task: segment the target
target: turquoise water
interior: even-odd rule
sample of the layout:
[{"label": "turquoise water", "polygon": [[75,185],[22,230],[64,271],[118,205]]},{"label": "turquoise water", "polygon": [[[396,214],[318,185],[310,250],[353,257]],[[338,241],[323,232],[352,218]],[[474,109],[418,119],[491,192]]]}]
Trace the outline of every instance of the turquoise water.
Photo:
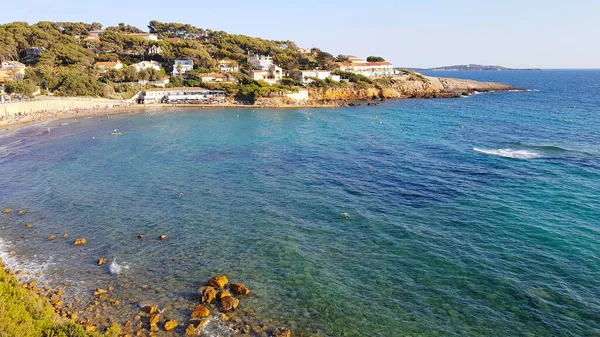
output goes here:
[{"label": "turquoise water", "polygon": [[[114,282],[125,300],[122,315],[137,312],[136,303],[153,301],[172,308],[171,315],[184,317],[193,305],[189,298],[197,286],[216,273],[226,273],[230,279],[244,282],[255,293],[241,305],[256,311],[256,320],[317,336],[600,336],[600,122],[600,71],[538,71],[435,74],[499,81],[534,90],[529,92],[487,93],[460,99],[390,101],[378,107],[282,110],[194,110],[85,119],[31,127],[0,139],[0,208],[28,209],[26,216],[0,216],[1,249],[17,251],[14,261],[27,260],[30,266],[40,266],[49,282],[70,281],[77,285],[68,291],[81,293]],[[102,255],[128,267],[116,276],[93,264]],[[66,240],[46,241],[49,234],[87,237],[88,246],[73,249]],[[108,135],[115,127],[124,133],[120,136]],[[161,233],[170,235],[167,241],[155,240]],[[33,223],[34,229],[25,229],[24,222]]]}]

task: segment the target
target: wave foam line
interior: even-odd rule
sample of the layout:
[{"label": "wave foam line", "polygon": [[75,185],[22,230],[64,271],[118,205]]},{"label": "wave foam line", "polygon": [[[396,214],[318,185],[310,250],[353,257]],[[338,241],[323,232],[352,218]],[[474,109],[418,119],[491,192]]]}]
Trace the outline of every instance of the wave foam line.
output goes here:
[{"label": "wave foam line", "polygon": [[509,158],[520,159],[530,159],[539,158],[541,154],[526,150],[517,150],[508,148],[504,149],[485,149],[476,147],[472,149],[477,152]]}]

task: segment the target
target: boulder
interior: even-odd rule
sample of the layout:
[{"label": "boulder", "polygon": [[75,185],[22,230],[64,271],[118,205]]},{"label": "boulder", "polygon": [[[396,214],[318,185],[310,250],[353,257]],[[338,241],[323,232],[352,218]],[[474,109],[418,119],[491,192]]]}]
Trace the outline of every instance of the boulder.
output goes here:
[{"label": "boulder", "polygon": [[22,209],[20,210],[19,210],[17,214],[19,215],[23,215],[27,212],[23,209]]},{"label": "boulder", "polygon": [[173,330],[178,327],[179,324],[178,323],[176,320],[167,320],[164,325],[164,329],[165,331],[169,331]]},{"label": "boulder", "polygon": [[216,298],[219,300],[225,297],[229,297],[233,296],[226,290],[221,290],[217,293]]},{"label": "boulder", "polygon": [[221,311],[226,312],[232,311],[237,308],[239,304],[239,300],[235,298],[231,297],[225,297],[220,300],[220,303]]},{"label": "boulder", "polygon": [[150,324],[150,332],[158,332],[159,330],[158,325],[154,323],[155,324]]},{"label": "boulder", "polygon": [[32,224],[26,224],[26,226],[24,226],[28,229],[31,229],[32,228]]},{"label": "boulder", "polygon": [[153,305],[145,305],[143,308],[146,313],[153,314],[158,312],[158,307]]},{"label": "boulder", "polygon": [[240,295],[248,295],[250,294],[250,290],[244,285],[240,283],[231,283],[229,287],[230,290],[234,293]]},{"label": "boulder", "polygon": [[103,257],[101,258],[97,261],[97,265],[100,266],[104,265],[107,261],[107,259]]},{"label": "boulder", "polygon": [[287,328],[278,328],[274,330],[272,334],[272,337],[291,337],[291,330]]},{"label": "boulder", "polygon": [[142,239],[146,236],[144,234],[140,234],[139,233],[138,238]]},{"label": "boulder", "polygon": [[56,239],[56,236],[54,235],[50,235],[48,238],[48,240],[52,240]]},{"label": "boulder", "polygon": [[225,315],[227,314],[222,313],[219,317],[220,320],[223,321],[227,321],[229,320],[229,316]]},{"label": "boulder", "polygon": [[66,234],[63,234],[63,238],[66,238],[64,239],[69,238],[69,234],[68,233],[64,233]]},{"label": "boulder", "polygon": [[8,208],[6,210],[5,208],[2,212],[2,214],[10,214],[12,211],[12,209]]},{"label": "boulder", "polygon": [[157,324],[160,320],[160,314],[156,313],[152,314],[151,314],[149,318],[149,324]]},{"label": "boulder", "polygon": [[163,234],[164,235],[160,235],[159,238],[161,240],[165,240],[169,237],[168,236]]},{"label": "boulder", "polygon": [[220,275],[214,277],[207,282],[207,286],[215,287],[216,288],[223,288],[228,282],[228,280],[226,276],[224,275]]},{"label": "boulder", "polygon": [[185,334],[186,337],[197,336],[199,335],[199,330],[192,324],[190,324],[186,327]]},{"label": "boulder", "polygon": [[73,246],[79,246],[87,244],[87,240],[84,238],[77,238],[74,242]]},{"label": "boulder", "polygon": [[205,306],[201,304],[198,304],[194,309],[194,310],[191,315],[192,318],[200,318],[209,317],[210,315],[210,309]]},{"label": "boulder", "polygon": [[109,292],[106,290],[101,288],[97,288],[94,292],[94,296],[98,297],[102,295],[106,294]]},{"label": "boulder", "polygon": [[213,287],[207,287],[203,290],[202,295],[201,303],[211,303],[215,300],[217,292],[216,291]]}]

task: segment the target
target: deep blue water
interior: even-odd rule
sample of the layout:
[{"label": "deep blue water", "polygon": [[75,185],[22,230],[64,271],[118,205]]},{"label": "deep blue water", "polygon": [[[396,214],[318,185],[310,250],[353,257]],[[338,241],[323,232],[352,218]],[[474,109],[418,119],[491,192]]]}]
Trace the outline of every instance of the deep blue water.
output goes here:
[{"label": "deep blue water", "polygon": [[[12,263],[26,259],[29,267],[41,265],[47,280],[75,282],[74,293],[116,282],[127,309],[139,301],[153,301],[174,307],[169,315],[182,318],[193,304],[175,300],[188,294],[212,275],[225,272],[231,280],[245,282],[254,294],[241,305],[256,310],[256,317],[270,326],[283,325],[303,333],[321,336],[600,336],[600,71],[435,72],[431,75],[504,82],[533,91],[481,94],[459,99],[389,101],[378,107],[282,110],[184,110],[177,112],[83,119],[66,125],[34,126],[0,139],[0,208],[28,209],[26,216],[0,216],[1,249],[17,251]],[[100,255],[130,266],[117,276],[93,264]],[[67,240],[46,241],[49,234],[87,237],[88,246],[74,249]],[[115,127],[124,133],[120,136],[108,135]],[[161,233],[170,235],[167,241],[155,240]],[[339,214],[349,212],[348,220]]]}]

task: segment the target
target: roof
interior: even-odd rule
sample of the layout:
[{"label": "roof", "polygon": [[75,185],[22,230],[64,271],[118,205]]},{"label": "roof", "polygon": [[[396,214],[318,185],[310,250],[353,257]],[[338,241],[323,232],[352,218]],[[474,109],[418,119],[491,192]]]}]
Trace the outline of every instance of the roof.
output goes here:
[{"label": "roof", "polygon": [[209,91],[208,89],[197,87],[175,87],[173,88],[154,88],[146,89],[146,91]]},{"label": "roof", "polygon": [[157,34],[147,33],[129,33],[126,35],[139,36],[146,36],[155,35]]},{"label": "roof", "polygon": [[17,61],[5,61],[5,63],[7,63],[13,66],[14,67],[19,68],[23,68],[27,67],[22,63]]},{"label": "roof", "polygon": [[331,71],[325,70],[301,70],[301,72],[329,72]]},{"label": "roof", "polygon": [[255,73],[266,73],[270,71],[265,70],[253,70],[250,72]]},{"label": "roof", "polygon": [[392,64],[388,62],[365,62],[361,63],[343,62],[336,62],[335,64],[339,66],[355,67],[366,66],[384,66],[388,65],[391,66]]},{"label": "roof", "polygon": [[200,78],[205,77],[213,77],[224,78],[227,76],[221,73],[203,73],[198,75]]},{"label": "roof", "polygon": [[101,67],[115,67],[121,62],[117,61],[115,62],[96,62],[95,65]]},{"label": "roof", "polygon": [[134,64],[134,65],[146,63],[150,63],[151,64],[160,66],[162,64],[156,61],[152,60],[150,61],[142,61]]}]

